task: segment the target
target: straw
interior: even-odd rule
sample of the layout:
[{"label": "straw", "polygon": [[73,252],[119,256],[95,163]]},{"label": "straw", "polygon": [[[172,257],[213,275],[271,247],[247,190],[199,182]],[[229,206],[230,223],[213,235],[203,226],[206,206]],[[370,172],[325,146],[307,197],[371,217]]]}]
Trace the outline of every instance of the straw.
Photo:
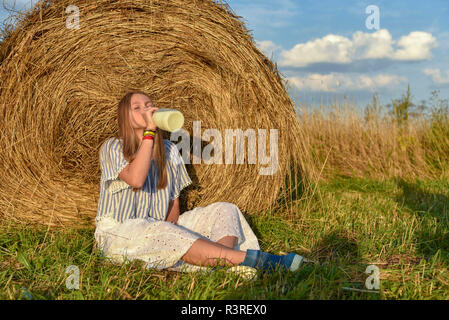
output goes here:
[{"label": "straw", "polygon": [[[249,164],[246,153],[244,164],[186,164],[193,184],[182,191],[183,211],[218,201],[233,202],[246,214],[257,214],[267,209],[274,209],[284,193],[284,186],[292,183],[291,171],[303,170],[304,151],[298,135],[299,124],[293,104],[284,86],[284,79],[275,66],[255,45],[255,41],[242,20],[224,2],[170,0],[62,1],[41,1],[23,15],[14,27],[3,30],[4,39],[0,45],[0,131],[0,177],[0,212],[4,218],[55,226],[76,226],[93,223],[96,213],[100,187],[99,149],[102,143],[118,131],[116,110],[119,99],[130,89],[140,89],[149,93],[157,107],[181,110],[185,118],[184,128],[193,140],[193,121],[201,121],[202,132],[208,128],[219,129],[224,140],[226,129],[266,129],[266,155],[270,154],[270,129],[278,129],[278,169],[274,175],[260,175],[259,170],[267,165]],[[66,9],[69,5],[79,7],[80,29],[67,29],[66,21],[72,22]],[[202,141],[203,147],[211,142]]]}]

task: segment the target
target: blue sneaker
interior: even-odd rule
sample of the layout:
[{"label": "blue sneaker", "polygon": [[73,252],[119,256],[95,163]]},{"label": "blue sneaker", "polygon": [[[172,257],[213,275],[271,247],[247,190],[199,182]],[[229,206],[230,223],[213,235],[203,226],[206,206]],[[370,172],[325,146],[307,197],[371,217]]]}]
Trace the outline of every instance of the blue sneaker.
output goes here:
[{"label": "blue sneaker", "polygon": [[240,265],[247,266],[258,269],[262,269],[265,271],[273,272],[277,265],[278,266],[284,269],[287,269],[291,271],[295,271],[300,268],[304,260],[304,258],[298,254],[292,253],[282,256],[275,255],[258,250],[248,249],[245,259]]},{"label": "blue sneaker", "polygon": [[293,272],[299,269],[303,263],[304,262],[304,258],[301,256],[297,254],[293,253],[289,253],[289,254],[283,257],[284,261],[284,263],[283,263],[286,268]]}]

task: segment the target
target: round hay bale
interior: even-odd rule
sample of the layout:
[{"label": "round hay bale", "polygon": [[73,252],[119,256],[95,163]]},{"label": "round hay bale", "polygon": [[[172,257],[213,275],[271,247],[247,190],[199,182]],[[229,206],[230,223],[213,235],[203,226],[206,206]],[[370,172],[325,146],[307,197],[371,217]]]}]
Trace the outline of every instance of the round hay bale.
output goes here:
[{"label": "round hay bale", "polygon": [[[100,182],[99,149],[102,143],[118,131],[116,111],[119,99],[130,89],[141,89],[149,94],[157,107],[179,109],[185,116],[184,129],[190,133],[191,141],[195,140],[193,129],[194,121],[201,121],[201,135],[207,129],[217,129],[222,134],[224,147],[226,129],[256,130],[266,129],[266,155],[270,156],[270,128],[278,131],[278,143],[275,147],[278,157],[278,165],[273,175],[260,175],[260,169],[268,166],[257,156],[257,163],[249,163],[246,151],[244,164],[225,164],[225,152],[222,164],[193,163],[185,165],[194,183],[183,191],[181,212],[218,201],[232,202],[249,215],[276,206],[292,168],[299,164],[300,143],[297,134],[299,125],[295,109],[276,66],[259,51],[244,24],[226,4],[205,0],[145,0],[119,1],[61,0],[38,2],[6,35],[0,46],[0,107],[1,111],[0,160],[0,199],[1,215],[8,218],[53,226],[76,225],[93,222],[97,208]],[[79,9],[79,28],[74,24],[76,11],[66,11],[68,7]],[[201,141],[202,148],[211,142]]]}]

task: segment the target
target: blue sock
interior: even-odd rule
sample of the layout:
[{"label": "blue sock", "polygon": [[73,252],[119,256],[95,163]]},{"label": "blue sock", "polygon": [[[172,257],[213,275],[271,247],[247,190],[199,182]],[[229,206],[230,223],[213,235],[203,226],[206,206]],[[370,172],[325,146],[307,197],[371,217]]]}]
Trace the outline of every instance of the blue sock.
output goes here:
[{"label": "blue sock", "polygon": [[280,267],[288,269],[292,271],[296,271],[301,265],[303,261],[303,257],[299,255],[292,253],[285,256],[279,256],[264,252],[260,250],[256,250],[248,249],[245,258],[245,260],[239,265],[252,267],[258,269],[262,269],[270,271],[274,271],[278,263]]}]

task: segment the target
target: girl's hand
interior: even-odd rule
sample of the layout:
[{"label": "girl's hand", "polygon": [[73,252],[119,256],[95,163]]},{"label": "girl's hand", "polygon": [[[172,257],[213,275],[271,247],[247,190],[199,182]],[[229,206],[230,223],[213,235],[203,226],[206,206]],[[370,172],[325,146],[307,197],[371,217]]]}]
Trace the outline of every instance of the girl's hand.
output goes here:
[{"label": "girl's hand", "polygon": [[159,108],[153,107],[145,107],[141,113],[144,120],[146,124],[146,129],[155,131],[157,127],[154,123],[153,119],[153,115],[155,111],[159,110]]}]

